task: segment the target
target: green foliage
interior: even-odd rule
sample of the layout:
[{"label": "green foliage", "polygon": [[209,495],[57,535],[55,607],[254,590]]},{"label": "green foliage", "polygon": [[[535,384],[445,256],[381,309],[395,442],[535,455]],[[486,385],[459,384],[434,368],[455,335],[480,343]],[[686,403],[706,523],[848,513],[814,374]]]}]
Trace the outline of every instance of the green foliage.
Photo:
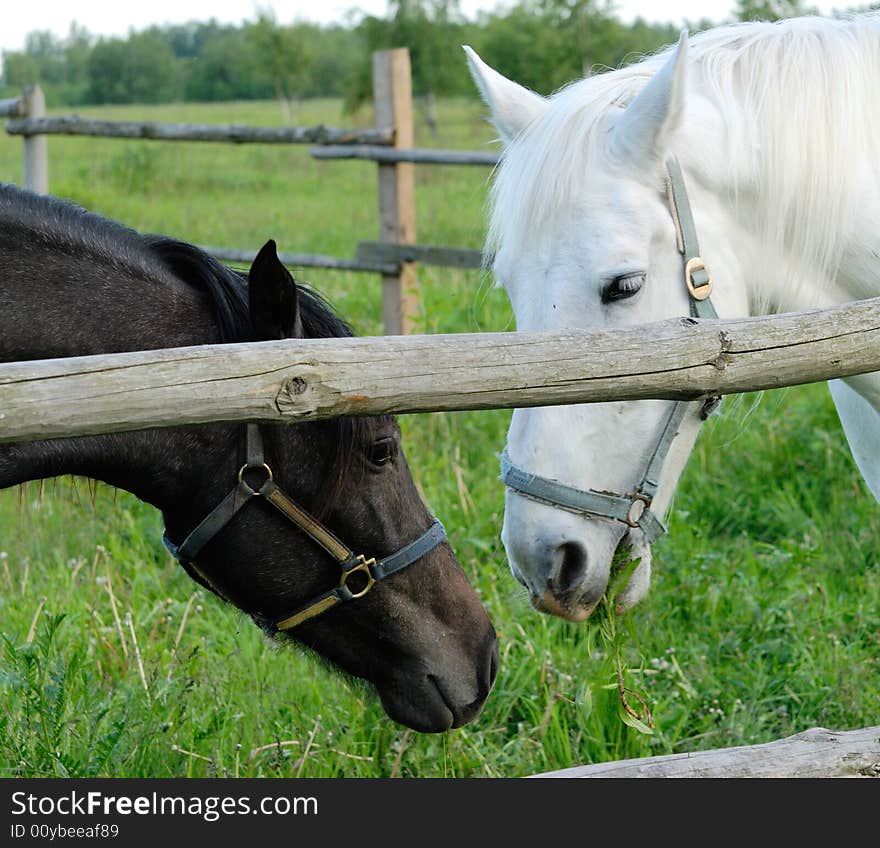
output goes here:
[{"label": "green foliage", "polygon": [[462,15],[459,0],[390,0],[386,17],[350,15],[347,24],[325,26],[303,23],[283,25],[263,11],[252,21],[233,26],[212,21],[155,27],[120,38],[95,39],[75,25],[65,40],[39,30],[30,35],[23,51],[4,52],[3,88],[11,92],[36,81],[45,87],[50,106],[110,103],[237,100],[277,98],[287,104],[305,97],[343,96],[352,110],[372,97],[371,52],[392,47],[409,47],[412,59],[414,93],[421,97],[476,95],[461,53],[461,44],[472,44],[486,60],[506,74],[539,91],[548,92],[596,67],[615,67],[634,54],[653,51],[675,39],[675,28],[638,21],[624,25],[614,16],[612,4],[598,0],[524,0],[468,20]]},{"label": "green foliage", "polygon": [[138,33],[132,33],[126,40],[113,38],[99,40],[89,54],[87,68],[90,103],[125,103],[129,102],[152,103],[165,102],[180,99],[182,79],[179,63],[175,59],[172,49],[159,31],[155,28]]},{"label": "green foliage", "polygon": [[772,21],[788,18],[813,14],[818,14],[816,8],[807,4],[802,0],[738,0],[735,14],[738,20],[743,21],[761,20]]},{"label": "green foliage", "polygon": [[[454,549],[499,632],[500,675],[481,716],[469,726],[439,736],[412,734],[389,721],[369,689],[333,673],[304,651],[270,645],[246,617],[202,592],[169,557],[161,545],[161,516],[127,494],[99,486],[94,498],[82,481],[59,480],[0,494],[0,775],[359,777],[520,776],[582,763],[766,742],[818,725],[840,730],[875,725],[880,708],[880,513],[850,458],[827,388],[818,384],[726,401],[724,412],[708,421],[675,498],[668,535],[655,547],[649,598],[623,617],[610,615],[613,601],[579,626],[537,614],[510,574],[499,537],[505,500],[496,465],[510,416],[509,410],[400,416],[406,456],[430,509],[444,521]],[[58,138],[49,140],[52,191],[145,232],[161,232],[196,243],[256,248],[272,236],[283,251],[353,256],[355,242],[378,234],[376,166],[354,162],[317,162],[302,148]],[[426,243],[480,247],[484,236],[487,171],[427,166],[416,171],[419,237]],[[431,332],[503,331],[514,327],[506,298],[483,273],[418,268],[424,310],[419,329]],[[264,125],[278,122],[277,102],[83,108],[90,118]],[[298,279],[315,284],[362,335],[381,332],[380,280],[367,276],[294,268]],[[436,140],[421,119],[415,128],[418,146],[479,149],[493,137],[482,106],[474,100],[440,99]],[[0,135],[0,179],[21,181],[21,140]],[[339,123],[340,100],[305,100],[299,107],[303,123]],[[130,613],[144,672],[144,686],[126,617]],[[622,707],[621,687],[635,716]]]}]

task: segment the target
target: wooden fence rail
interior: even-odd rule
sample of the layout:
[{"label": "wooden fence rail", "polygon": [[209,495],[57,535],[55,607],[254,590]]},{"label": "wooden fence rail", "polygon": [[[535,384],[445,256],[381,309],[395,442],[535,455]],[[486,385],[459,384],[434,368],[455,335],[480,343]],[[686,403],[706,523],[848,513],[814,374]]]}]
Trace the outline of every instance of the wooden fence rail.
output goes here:
[{"label": "wooden fence rail", "polygon": [[500,160],[499,154],[491,152],[421,148],[398,149],[369,145],[337,145],[330,147],[316,147],[309,151],[313,158],[324,160],[340,160],[349,159],[364,160],[382,163],[406,163],[425,164],[495,166]]},{"label": "wooden fence rail", "polygon": [[206,346],[0,364],[0,443],[220,421],[262,421],[289,422],[346,415],[521,407],[649,398],[683,399],[774,388],[880,370],[880,297],[824,310],[733,320],[675,319],[623,330],[546,333],[496,333],[301,340]]},{"label": "wooden fence rail", "polygon": [[462,248],[400,243],[394,244],[367,241],[358,243],[356,252],[357,260],[364,263],[372,263],[417,262],[421,264],[467,269],[480,269],[486,265],[482,251]]},{"label": "wooden fence rail", "polygon": [[[317,254],[299,254],[279,252],[278,257],[283,264],[292,267],[303,267],[394,275],[398,272],[399,265],[398,260],[374,258],[368,255],[361,257],[359,252],[357,258],[352,260]],[[201,246],[202,250],[222,261],[230,264],[249,265],[257,255],[257,251],[207,246]]]},{"label": "wooden fence rail", "polygon": [[234,124],[208,125],[173,123],[112,121],[88,119],[75,116],[33,117],[10,120],[5,127],[9,134],[26,136],[57,135],[159,140],[272,144],[366,144],[382,149],[379,145],[394,144],[394,130],[378,128],[342,129],[321,125],[306,127],[295,126],[281,127],[258,127]]},{"label": "wooden fence rail", "polygon": [[25,102],[23,97],[16,97],[14,98],[0,99],[0,117],[18,117],[26,114],[26,109]]},{"label": "wooden fence rail", "polygon": [[784,739],[762,744],[578,766],[558,771],[532,775],[528,778],[676,778],[819,778],[842,777],[880,777],[880,726],[841,732],[814,728]]}]

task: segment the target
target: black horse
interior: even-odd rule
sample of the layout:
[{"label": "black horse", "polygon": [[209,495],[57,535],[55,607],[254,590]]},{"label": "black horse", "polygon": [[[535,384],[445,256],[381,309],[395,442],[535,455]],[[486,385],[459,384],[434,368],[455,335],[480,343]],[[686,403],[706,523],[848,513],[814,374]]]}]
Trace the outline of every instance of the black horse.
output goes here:
[{"label": "black horse", "polygon": [[[82,475],[131,492],[163,513],[168,543],[194,578],[247,613],[268,631],[302,643],[350,674],[373,683],[390,718],[422,732],[436,732],[463,725],[478,715],[496,677],[497,651],[492,624],[442,535],[429,535],[434,521],[419,497],[400,446],[400,431],[393,417],[344,418],[295,426],[223,424],[0,445],[0,488],[65,474]],[[189,243],[142,234],[56,198],[39,196],[0,183],[0,361],[18,361],[182,346],[303,337],[351,336],[351,331],[315,293],[296,285],[268,241],[246,276],[227,268]],[[376,567],[352,551],[382,560],[421,539],[411,565],[372,585]],[[245,483],[236,485],[236,473],[246,465]],[[263,486],[262,497],[242,498]]]}]

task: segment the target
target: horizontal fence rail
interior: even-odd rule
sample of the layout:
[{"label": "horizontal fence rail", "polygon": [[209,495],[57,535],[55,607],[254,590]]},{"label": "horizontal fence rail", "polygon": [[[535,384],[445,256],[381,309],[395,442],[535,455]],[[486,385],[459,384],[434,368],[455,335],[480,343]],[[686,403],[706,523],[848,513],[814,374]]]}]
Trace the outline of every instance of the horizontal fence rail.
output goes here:
[{"label": "horizontal fence rail", "polygon": [[11,119],[6,126],[8,134],[28,136],[41,135],[63,135],[139,139],[239,143],[284,144],[370,144],[381,150],[381,145],[394,144],[393,130],[368,128],[342,129],[320,125],[309,127],[256,127],[236,124],[214,125],[111,121],[87,119],[75,116]]},{"label": "horizontal fence rail", "polygon": [[21,116],[26,114],[26,103],[24,97],[14,97],[16,98],[0,99],[0,117],[14,117]]},{"label": "horizontal fence rail", "polygon": [[814,728],[784,739],[762,744],[593,764],[538,774],[529,777],[547,778],[775,778],[880,777],[880,726],[840,732]]},{"label": "horizontal fence rail", "polygon": [[496,333],[297,340],[206,346],[0,364],[0,441],[8,442],[220,421],[297,421],[347,415],[522,407],[651,398],[695,400],[707,396],[776,388],[880,370],[880,297],[824,310],[724,321],[681,318],[621,330],[554,333]]},{"label": "horizontal fence rail", "polygon": [[[393,274],[398,272],[399,262],[367,257],[352,260],[317,254],[278,253],[278,258],[284,265],[292,267],[304,267],[357,272],[366,272],[384,274]],[[201,249],[221,261],[234,264],[251,264],[256,256],[258,251],[206,246],[202,246]]]},{"label": "horizontal fence rail", "polygon": [[470,249],[441,246],[368,241],[359,242],[356,251],[357,259],[365,263],[382,262],[417,262],[427,265],[467,269],[479,269],[484,267],[483,255],[482,251]]},{"label": "horizontal fence rail", "polygon": [[370,145],[346,145],[341,143],[335,146],[313,148],[309,154],[316,159],[329,160],[352,159],[364,160],[382,163],[399,163],[494,166],[500,159],[500,154],[476,151],[446,150],[424,148],[387,148]]}]

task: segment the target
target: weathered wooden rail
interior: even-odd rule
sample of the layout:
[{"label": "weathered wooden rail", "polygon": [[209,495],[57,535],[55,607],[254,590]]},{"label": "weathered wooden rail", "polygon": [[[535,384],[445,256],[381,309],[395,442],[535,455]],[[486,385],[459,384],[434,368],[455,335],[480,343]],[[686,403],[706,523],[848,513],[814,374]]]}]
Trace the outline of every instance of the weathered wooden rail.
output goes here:
[{"label": "weathered wooden rail", "polygon": [[237,124],[211,125],[176,123],[107,121],[74,116],[16,118],[7,123],[6,130],[9,134],[26,136],[45,135],[58,135],[157,140],[273,144],[365,144],[381,149],[380,145],[394,144],[394,131],[389,128],[342,129],[321,125],[314,126],[258,127]]},{"label": "weathered wooden rail", "polygon": [[16,97],[12,98],[0,99],[0,117],[18,117],[26,114],[26,106],[24,97]]},{"label": "weathered wooden rail", "polygon": [[206,346],[0,364],[0,441],[7,442],[221,421],[294,422],[345,415],[487,409],[653,398],[685,399],[782,387],[880,370],[880,297],[823,310],[734,320],[674,319],[624,330],[553,333],[496,333],[301,340]]},{"label": "weathered wooden rail", "polygon": [[385,163],[409,163],[422,164],[492,166],[498,164],[500,157],[498,153],[458,150],[446,150],[426,148],[393,149],[372,145],[341,145],[332,147],[316,147],[309,151],[313,158],[324,160],[362,160]]},{"label": "weathered wooden rail", "polygon": [[862,729],[840,732],[814,728],[784,739],[762,744],[586,765],[533,775],[529,778],[796,778],[855,777],[880,777],[880,725]]},{"label": "weathered wooden rail", "polygon": [[[360,253],[352,260],[317,254],[297,254],[279,251],[278,256],[283,264],[293,267],[303,267],[394,275],[399,269],[398,261],[366,255],[362,257]],[[255,259],[258,251],[206,246],[201,246],[203,250],[218,259],[229,264],[248,265]]]}]

